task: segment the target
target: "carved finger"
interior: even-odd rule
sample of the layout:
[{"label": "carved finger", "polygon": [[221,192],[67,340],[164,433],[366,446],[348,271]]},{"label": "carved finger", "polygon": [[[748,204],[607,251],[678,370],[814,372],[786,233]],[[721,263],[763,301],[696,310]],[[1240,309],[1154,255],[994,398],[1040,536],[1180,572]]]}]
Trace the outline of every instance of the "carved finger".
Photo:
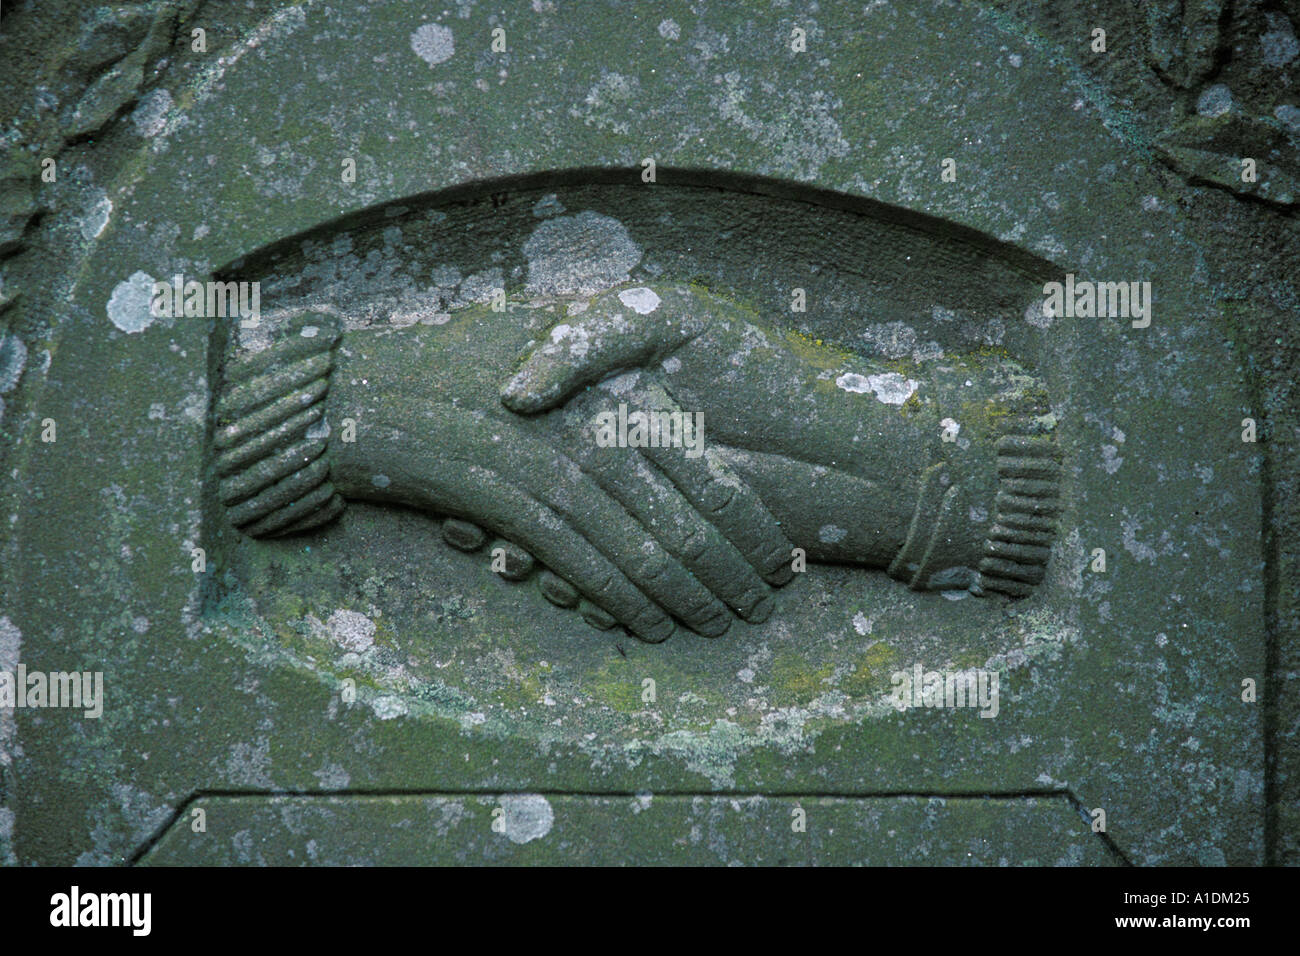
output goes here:
[{"label": "carved finger", "polygon": [[520,370],[505,384],[500,395],[506,408],[525,415],[554,408],[585,387],[620,370],[643,366],[660,360],[672,350],[703,332],[706,323],[692,313],[684,290],[663,290],[663,297],[648,288],[629,288],[599,296],[583,313],[567,318],[550,329],[548,340],[526,352]]},{"label": "carved finger", "polygon": [[[399,427],[375,425],[368,430],[364,457],[352,453],[353,446],[344,446],[334,463],[334,481],[350,497],[397,502],[435,512],[472,516],[476,523],[521,544],[562,577],[572,582],[587,599],[604,609],[641,639],[656,643],[667,638],[675,628],[671,615],[657,606],[621,572],[618,567],[572,527],[563,517],[494,470],[452,455],[423,455],[419,437]],[[391,477],[391,483],[381,488],[370,480],[378,471]]]},{"label": "carved finger", "polygon": [[483,530],[476,525],[462,520],[454,519],[449,519],[442,524],[441,533],[445,542],[460,551],[473,552],[481,548],[486,541],[487,537]]},{"label": "carved finger", "polygon": [[580,601],[578,609],[582,617],[589,625],[599,630],[609,630],[618,622],[601,608],[587,601]]},{"label": "carved finger", "polygon": [[580,595],[577,589],[571,584],[548,569],[544,569],[538,576],[538,588],[547,600],[559,607],[571,609],[577,606],[580,600]]},{"label": "carved finger", "polygon": [[[549,444],[512,430],[508,424],[482,420],[442,405],[428,413],[441,420],[435,428],[440,437],[439,454],[459,453],[493,470],[553,510],[615,564],[628,579],[655,602],[701,634],[713,636],[726,632],[732,617],[726,606],[656,539],[648,538],[642,525],[571,460]],[[454,433],[455,450],[446,439]]]},{"label": "carved finger", "polygon": [[737,548],[688,502],[681,492],[633,447],[603,447],[598,438],[597,411],[606,405],[594,391],[589,399],[565,409],[564,418],[574,426],[575,438],[566,446],[568,453],[596,482],[715,595],[746,621],[759,623],[767,619],[775,605],[769,588]]},{"label": "carved finger", "polygon": [[499,540],[493,542],[490,553],[492,570],[508,581],[523,581],[530,576],[536,564],[534,557],[526,550],[513,542]]},{"label": "carved finger", "polygon": [[[572,462],[550,445],[527,436],[507,422],[483,418],[450,406],[434,405],[419,409],[412,403],[383,424],[408,436],[406,448],[390,444],[382,449],[369,437],[381,423],[370,426],[366,442],[337,445],[335,471],[349,476],[345,494],[402,501],[409,487],[420,487],[426,470],[453,460],[462,471],[475,465],[548,509],[552,531],[565,527],[564,541],[582,540],[613,565],[619,579],[702,634],[720,634],[728,628],[731,616],[727,608],[655,541],[645,539],[644,530]],[[441,510],[475,520],[504,537],[517,541],[628,626],[627,612],[603,603],[596,593],[603,580],[590,569],[572,570],[557,562],[556,548],[539,551],[537,528],[530,526],[530,537],[511,532],[509,514],[492,507],[491,495],[483,493]],[[381,490],[368,479],[380,470],[391,480]],[[496,516],[493,524],[485,515],[490,509]]]},{"label": "carved finger", "polygon": [[[643,445],[640,450],[672,483],[699,513],[707,518],[765,580],[775,585],[787,584],[793,575],[790,559],[793,546],[774,517],[758,495],[706,441],[707,421],[701,421],[696,455],[683,454],[684,449],[659,442],[659,446]],[[665,388],[651,377],[645,375],[628,393],[641,407],[653,409],[667,409],[671,413],[686,414]]]}]

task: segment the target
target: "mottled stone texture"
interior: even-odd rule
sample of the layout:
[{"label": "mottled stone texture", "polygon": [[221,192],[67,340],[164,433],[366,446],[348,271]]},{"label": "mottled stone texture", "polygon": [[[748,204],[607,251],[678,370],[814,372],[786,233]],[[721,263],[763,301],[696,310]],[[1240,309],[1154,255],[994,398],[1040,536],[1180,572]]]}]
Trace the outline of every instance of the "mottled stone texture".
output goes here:
[{"label": "mottled stone texture", "polygon": [[[969,865],[1116,865],[1115,859],[1078,823],[1074,809],[1065,798],[863,798],[651,795],[597,796],[486,793],[472,796],[334,798],[326,797],[204,798],[186,810],[202,810],[214,837],[175,827],[140,860],[144,865],[507,865],[554,864],[557,843],[566,847],[559,859],[576,864],[616,866],[633,859],[644,865],[811,865],[837,858],[878,866]],[[284,832],[286,837],[273,841],[259,840],[257,833]]]},{"label": "mottled stone texture", "polygon": [[[98,720],[74,710],[0,709],[0,861],[7,863],[512,862],[1295,863],[1297,851],[1297,477],[1296,355],[1297,19],[1277,4],[1103,2],[1079,11],[1030,2],[823,5],[462,3],[425,12],[403,3],[264,2],[4,3],[0,37],[0,669],[103,671],[107,700]],[[452,329],[504,291],[511,338],[540,336],[613,290],[696,286],[758,316],[834,384],[969,357],[1021,365],[1042,381],[1062,452],[1061,517],[1041,585],[1018,602],[909,591],[878,570],[815,562],[780,590],[766,622],[737,621],[719,641],[680,632],[664,644],[641,644],[562,578],[541,568],[525,587],[526,551],[493,571],[494,539],[477,526],[359,500],[299,535],[252,539],[226,522],[214,449],[226,356],[263,353],[301,315],[321,314],[348,336]],[[175,275],[261,282],[263,315],[256,329],[225,319],[148,314],[150,284]],[[1152,282],[1152,323],[1044,314],[1041,287],[1069,273],[1086,280]],[[998,674],[998,712],[894,706],[895,677],[915,668]],[[329,410],[302,432],[332,442],[345,423]],[[514,367],[465,374],[495,398]],[[850,538],[843,521],[815,525],[826,549]],[[989,426],[974,405],[951,417],[965,431]],[[814,484],[802,504],[811,523],[825,489]],[[364,413],[366,382],[348,383]]]}]

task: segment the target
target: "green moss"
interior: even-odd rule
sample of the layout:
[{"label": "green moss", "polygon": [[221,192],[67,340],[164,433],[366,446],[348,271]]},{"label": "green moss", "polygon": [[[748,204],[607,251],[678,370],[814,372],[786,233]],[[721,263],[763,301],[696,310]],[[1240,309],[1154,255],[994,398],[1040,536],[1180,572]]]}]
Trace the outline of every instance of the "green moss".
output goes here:
[{"label": "green moss", "polygon": [[774,693],[780,698],[780,703],[793,702],[802,702],[818,695],[829,687],[828,681],[834,670],[834,666],[831,662],[816,668],[811,668],[807,659],[794,653],[785,653],[776,657],[772,665],[771,676]]},{"label": "green moss", "polygon": [[594,687],[594,696],[601,702],[621,713],[633,713],[642,709],[644,705],[641,698],[642,690],[640,684],[629,679],[624,679],[599,684]]},{"label": "green moss", "polygon": [[712,276],[697,275],[689,280],[687,284],[691,290],[697,293],[702,293],[725,300],[740,309],[749,313],[752,320],[759,321],[766,310],[759,305],[753,298],[731,288],[722,289],[718,287]]},{"label": "green moss", "polygon": [[825,371],[833,371],[841,369],[855,360],[855,355],[847,350],[826,344],[820,339],[816,339],[795,330],[784,330],[784,336],[791,351],[801,359],[813,367]]},{"label": "green moss", "polygon": [[388,625],[381,621],[377,620],[375,633],[373,639],[376,646],[393,649],[397,649],[399,645],[398,637]]},{"label": "green moss", "polygon": [[898,652],[894,648],[882,643],[875,643],[858,660],[852,673],[843,680],[841,686],[845,692],[857,697],[868,697],[875,696],[888,690],[890,686],[890,674],[897,669]]},{"label": "green moss", "polygon": [[1001,433],[1007,421],[1013,414],[1012,409],[1000,401],[993,399],[983,401],[964,402],[960,405],[959,418],[962,427],[968,434],[973,433],[980,435],[995,435]]},{"label": "green moss", "polygon": [[541,683],[537,678],[530,676],[525,676],[519,679],[502,681],[494,690],[494,697],[500,704],[508,709],[530,708],[538,704],[544,695],[544,689]]}]

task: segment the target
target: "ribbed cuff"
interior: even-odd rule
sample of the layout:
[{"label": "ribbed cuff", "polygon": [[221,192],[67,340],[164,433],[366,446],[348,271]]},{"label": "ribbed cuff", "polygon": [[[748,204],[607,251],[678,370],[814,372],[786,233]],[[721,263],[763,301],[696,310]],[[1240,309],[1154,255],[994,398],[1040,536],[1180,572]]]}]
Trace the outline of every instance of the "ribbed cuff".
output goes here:
[{"label": "ribbed cuff", "polygon": [[979,564],[981,586],[1014,597],[1026,596],[1043,580],[1061,510],[1061,451],[1052,432],[1035,430],[1023,425],[1012,425],[996,442],[998,485],[995,520],[983,545],[984,555]]},{"label": "ribbed cuff", "polygon": [[308,530],[335,518],[345,505],[330,481],[324,411],[338,330],[333,317],[307,313],[289,322],[279,342],[257,353],[227,363],[217,404],[213,447],[216,454],[214,468],[220,481],[219,496],[233,525],[253,537],[277,536]]}]

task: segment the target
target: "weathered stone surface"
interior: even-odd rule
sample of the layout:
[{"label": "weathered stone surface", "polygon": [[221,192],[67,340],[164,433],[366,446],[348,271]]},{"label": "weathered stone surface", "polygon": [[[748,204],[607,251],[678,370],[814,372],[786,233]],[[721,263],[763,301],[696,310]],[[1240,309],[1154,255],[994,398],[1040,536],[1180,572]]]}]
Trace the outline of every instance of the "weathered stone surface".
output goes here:
[{"label": "weathered stone surface", "polygon": [[212,835],[194,834],[182,817],[142,858],[143,865],[345,865],[570,864],[618,866],[633,858],[643,865],[798,865],[821,864],[895,866],[1116,865],[1065,798],[832,798],[655,796],[648,793],[628,798],[530,794],[482,795],[460,797],[268,798],[217,797],[200,799],[186,811],[203,810]]},{"label": "weathered stone surface", "polygon": [[[21,379],[4,397],[0,666],[103,671],[107,698],[102,718],[24,708],[0,714],[0,860],[25,863],[120,863],[149,848],[149,862],[302,860],[307,842],[273,821],[279,811],[357,821],[357,842],[316,844],[326,859],[604,860],[917,859],[928,846],[946,863],[964,838],[981,839],[980,860],[1251,864],[1294,844],[1293,751],[1265,743],[1290,738],[1293,589],[1276,561],[1294,521],[1283,462],[1294,450],[1285,382],[1294,316],[1295,219],[1185,180],[1154,159],[1166,112],[1140,30],[1091,74],[1071,13],[1031,29],[1019,4],[757,10],[665,3],[651,16],[557,4],[466,5],[438,18],[394,1],[356,15],[330,3],[199,9],[211,52],[186,52],[144,87],[164,92],[141,117],[109,106],[95,142],[67,143],[33,119],[13,142],[58,143],[60,168],[38,242],[5,262],[6,330],[26,343]],[[446,326],[502,289],[515,304],[560,297],[581,308],[607,290],[695,282],[788,332],[792,341],[912,365],[988,350],[1040,375],[1058,423],[1064,507],[1043,580],[1018,604],[912,591],[866,568],[814,564],[781,589],[765,622],[737,621],[720,641],[683,633],[655,646],[589,630],[563,587],[518,585],[491,571],[490,554],[445,548],[427,515],[358,501],[307,535],[251,539],[223,520],[209,418],[230,346],[264,351],[287,316],[328,304],[347,334]],[[150,283],[176,275],[262,281],[262,325],[147,313]],[[1043,314],[1041,286],[1072,274],[1153,282],[1152,324]],[[1000,677],[999,710],[893,707],[893,674],[981,668]],[[770,798],[749,816],[712,794],[834,793],[822,816],[863,828],[864,852],[844,855],[810,811],[807,834],[790,832],[790,800]],[[489,829],[500,793],[548,794],[554,827],[523,844]],[[1014,793],[997,813],[944,811],[931,839],[911,796]],[[388,827],[462,812],[447,844],[393,843]],[[714,811],[732,849],[679,851],[670,843]],[[328,795],[388,789],[461,795],[401,803]],[[211,817],[206,841],[176,815],[201,791]],[[1195,113],[1204,63],[1189,66],[1175,119]],[[1286,95],[1259,82],[1250,115],[1275,115]],[[641,825],[624,793],[688,794],[654,800]],[[54,117],[85,92],[65,81],[54,106],[31,115]],[[1075,811],[1106,810],[1107,843]],[[1241,441],[1245,417],[1258,419],[1264,442]],[[881,838],[874,821],[889,819],[910,839]],[[489,52],[493,25],[507,29],[507,52]],[[494,397],[513,368],[480,377]],[[808,53],[789,49],[792,28],[808,32]],[[1245,678],[1265,689],[1261,702],[1242,701]],[[957,181],[940,179],[942,159],[956,159]],[[1284,812],[1266,816],[1266,782]]]}]

